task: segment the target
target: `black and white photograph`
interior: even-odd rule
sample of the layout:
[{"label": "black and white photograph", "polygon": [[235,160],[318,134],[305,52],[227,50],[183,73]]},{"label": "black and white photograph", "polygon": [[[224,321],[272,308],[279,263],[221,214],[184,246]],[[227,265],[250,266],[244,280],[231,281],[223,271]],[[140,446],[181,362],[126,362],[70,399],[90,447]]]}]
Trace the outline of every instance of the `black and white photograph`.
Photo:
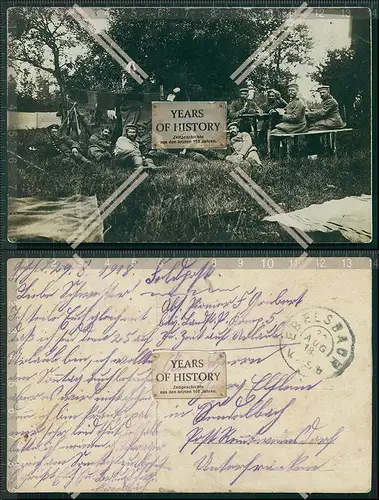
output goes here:
[{"label": "black and white photograph", "polygon": [[301,4],[294,8],[185,7],[62,7],[24,6],[7,9],[7,149],[8,241],[12,243],[69,243],[74,249],[81,243],[177,243],[252,244],[299,243],[305,248],[312,243],[370,243],[372,239],[372,35],[372,14],[369,8],[318,8]]}]

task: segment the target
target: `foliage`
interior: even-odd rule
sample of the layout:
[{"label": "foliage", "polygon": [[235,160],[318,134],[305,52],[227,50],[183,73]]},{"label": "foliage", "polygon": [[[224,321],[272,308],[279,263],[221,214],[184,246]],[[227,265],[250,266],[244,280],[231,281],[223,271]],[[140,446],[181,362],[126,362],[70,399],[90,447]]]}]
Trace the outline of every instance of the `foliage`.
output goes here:
[{"label": "foliage", "polygon": [[370,73],[370,48],[369,43],[359,37],[352,42],[351,47],[337,50],[328,51],[325,61],[319,64],[312,76],[317,82],[330,85],[332,93],[339,103],[345,106],[348,122],[352,124],[368,128],[370,113],[370,80],[368,76]]},{"label": "foliage", "polygon": [[57,84],[60,90],[60,96],[64,110],[66,106],[66,91],[65,84],[69,73],[73,66],[72,57],[69,52],[86,38],[68,13],[68,9],[61,8],[25,7],[15,7],[8,10],[8,32],[9,36],[8,49],[8,63],[16,71],[23,72],[29,81],[31,76],[30,65],[40,72],[46,72]]},{"label": "foliage", "polygon": [[[122,49],[148,73],[150,81],[143,84],[144,90],[148,92],[155,86],[155,91],[160,84],[168,91],[177,86],[182,88],[185,100],[229,98],[238,88],[230,76],[275,30],[284,20],[284,12],[280,10],[235,9],[232,17],[226,9],[215,10],[214,15],[202,13],[197,9],[188,9],[180,15],[170,18],[165,17],[157,18],[141,8],[139,16],[126,9],[109,9],[109,35]],[[282,89],[293,75],[292,70],[295,65],[309,62],[307,54],[313,42],[305,25],[297,25],[274,52],[271,58],[265,60],[251,75],[250,79],[257,89],[266,89],[274,85]],[[70,86],[82,88],[101,89],[120,89],[123,69],[95,42],[89,54],[81,57],[78,61],[76,72],[70,79]],[[129,74],[128,79],[129,88],[137,88],[138,85]]]},{"label": "foliage", "polygon": [[50,92],[49,86],[49,82],[45,77],[40,74],[37,74],[35,81],[31,80],[27,69],[24,68],[17,73],[17,83],[13,75],[8,76],[8,106],[11,110],[15,108],[19,111],[29,112],[42,111],[57,111],[59,104],[59,93],[56,91]]}]

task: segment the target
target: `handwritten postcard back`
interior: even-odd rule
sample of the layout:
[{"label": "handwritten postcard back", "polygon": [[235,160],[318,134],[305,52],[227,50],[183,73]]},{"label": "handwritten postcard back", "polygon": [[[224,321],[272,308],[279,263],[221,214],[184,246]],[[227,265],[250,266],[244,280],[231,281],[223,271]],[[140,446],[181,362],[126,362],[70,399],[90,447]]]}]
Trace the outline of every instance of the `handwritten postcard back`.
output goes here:
[{"label": "handwritten postcard back", "polygon": [[181,260],[115,259],[86,261],[79,267],[73,260],[35,259],[8,260],[8,425],[7,486],[9,491],[30,492],[368,492],[371,486],[371,388],[372,370],[371,337],[371,271],[369,259],[328,259],[324,267],[309,258],[307,267],[294,269],[288,259],[276,259],[263,270],[261,259]]}]

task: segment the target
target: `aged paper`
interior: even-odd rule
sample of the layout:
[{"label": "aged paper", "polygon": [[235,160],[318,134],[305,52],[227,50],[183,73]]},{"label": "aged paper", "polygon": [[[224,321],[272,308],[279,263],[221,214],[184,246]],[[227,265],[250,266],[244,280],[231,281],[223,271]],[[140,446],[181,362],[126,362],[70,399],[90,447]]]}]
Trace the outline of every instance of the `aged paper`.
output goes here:
[{"label": "aged paper", "polygon": [[[199,260],[93,259],[78,267],[73,260],[35,259],[8,260],[8,426],[7,483],[9,491],[26,492],[336,492],[368,492],[371,486],[371,271],[369,259],[321,259],[321,263],[308,260],[306,269],[290,269],[289,259],[238,259]],[[204,371],[199,360],[211,353],[225,353],[227,386],[225,397],[154,398],[152,357],[164,353],[182,373],[219,373],[219,369]]]},{"label": "aged paper", "polygon": [[226,102],[220,101],[214,102],[196,102],[182,101],[175,102],[152,102],[152,143],[155,149],[175,149],[180,148],[195,149],[226,148],[228,144],[226,127],[227,107]]},{"label": "aged paper", "polygon": [[152,391],[155,398],[171,399],[186,398],[224,398],[227,394],[227,374],[226,353],[217,351],[209,352],[201,350],[193,351],[171,351],[155,352],[152,357]]}]

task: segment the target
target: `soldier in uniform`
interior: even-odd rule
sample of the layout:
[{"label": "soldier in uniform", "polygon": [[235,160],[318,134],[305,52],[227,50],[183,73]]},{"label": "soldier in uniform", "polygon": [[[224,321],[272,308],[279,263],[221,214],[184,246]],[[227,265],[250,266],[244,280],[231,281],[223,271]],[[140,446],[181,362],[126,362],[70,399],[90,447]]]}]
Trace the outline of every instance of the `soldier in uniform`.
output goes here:
[{"label": "soldier in uniform", "polygon": [[310,123],[309,130],[323,130],[344,128],[345,124],[342,119],[340,114],[338,102],[330,95],[330,87],[326,85],[322,85],[317,89],[322,100],[322,106],[320,109],[312,110],[306,112],[306,117]]},{"label": "soldier in uniform", "polygon": [[89,140],[88,153],[90,157],[97,161],[108,160],[112,158],[112,144],[110,138],[110,130],[108,127],[104,127],[100,133],[95,133],[91,136]]},{"label": "soldier in uniform", "polygon": [[121,136],[117,139],[114,152],[116,159],[120,161],[123,165],[139,167],[141,166],[150,167],[155,165],[152,160],[143,156],[141,151],[139,142],[137,140],[137,130],[136,126],[132,125],[128,125],[125,130],[125,136]]},{"label": "soldier in uniform", "polygon": [[[282,97],[279,91],[270,88],[267,92],[267,97],[265,102],[262,106],[262,111],[265,113],[270,113],[273,109],[274,111],[278,108],[285,108],[288,104]],[[258,141],[259,145],[263,145],[266,143],[267,133],[269,127],[274,128],[280,121],[278,113],[272,113],[269,121],[268,119],[263,121],[260,130],[258,134]]]},{"label": "soldier in uniform", "polygon": [[63,163],[67,163],[70,159],[78,163],[83,163],[85,164],[92,163],[84,156],[79,143],[73,140],[69,137],[63,134],[59,134],[59,128],[57,125],[53,125],[50,129],[50,135],[51,141],[48,147],[47,155],[55,157],[61,157]]},{"label": "soldier in uniform", "polygon": [[240,163],[244,161],[248,161],[252,165],[262,165],[257,149],[255,145],[253,145],[252,139],[250,134],[246,132],[240,132],[239,126],[238,122],[233,122],[228,125],[229,146],[232,150],[232,154],[228,155],[225,159],[230,162],[235,163]]},{"label": "soldier in uniform", "polygon": [[274,89],[269,89],[267,92],[267,97],[265,103],[262,105],[262,109],[264,113],[268,113],[273,109],[280,108],[284,108],[286,107],[288,103],[283,99],[279,91],[278,91]]},{"label": "soldier in uniform", "polygon": [[231,102],[228,109],[228,113],[230,121],[238,121],[241,131],[251,132],[251,126],[250,121],[241,117],[244,114],[259,114],[263,112],[254,100],[248,98],[249,93],[249,89],[246,87],[240,89],[240,94],[239,98]]},{"label": "soldier in uniform", "polygon": [[290,101],[284,109],[280,108],[271,111],[271,113],[279,115],[280,121],[271,132],[271,135],[277,135],[297,133],[305,132],[307,129],[307,124],[305,116],[305,105],[301,98],[298,96],[299,88],[296,83],[290,83],[287,88]]}]

